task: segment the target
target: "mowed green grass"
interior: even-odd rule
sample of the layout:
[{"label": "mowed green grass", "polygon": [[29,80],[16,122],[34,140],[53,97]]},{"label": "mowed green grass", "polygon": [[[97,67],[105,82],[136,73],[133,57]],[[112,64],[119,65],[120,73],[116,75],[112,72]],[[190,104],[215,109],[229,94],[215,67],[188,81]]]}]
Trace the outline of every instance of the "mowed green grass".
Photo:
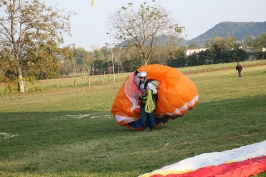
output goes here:
[{"label": "mowed green grass", "polygon": [[[197,106],[182,117],[171,121],[157,128],[152,132],[133,131],[126,128],[118,126],[110,111],[114,98],[124,79],[126,74],[117,75],[121,79],[115,84],[111,82],[107,84],[95,84],[91,86],[86,86],[87,78],[79,78],[79,86],[58,87],[61,82],[57,80],[57,86],[41,91],[29,93],[18,94],[0,95],[0,176],[82,176],[103,177],[116,176],[121,177],[130,176],[134,177],[177,162],[186,158],[204,153],[227,150],[266,140],[266,69],[265,60],[257,61],[243,62],[243,77],[239,78],[234,68],[235,63],[231,63],[233,69],[228,69],[229,64],[212,65],[179,69],[183,72],[194,70],[198,72],[186,75],[195,83],[199,93],[199,102]],[[228,68],[224,70],[212,71],[216,68]],[[260,65],[248,67],[259,61]],[[199,72],[203,70],[210,70],[211,72]],[[265,176],[264,172],[256,176]],[[51,86],[48,79],[46,86]]]}]

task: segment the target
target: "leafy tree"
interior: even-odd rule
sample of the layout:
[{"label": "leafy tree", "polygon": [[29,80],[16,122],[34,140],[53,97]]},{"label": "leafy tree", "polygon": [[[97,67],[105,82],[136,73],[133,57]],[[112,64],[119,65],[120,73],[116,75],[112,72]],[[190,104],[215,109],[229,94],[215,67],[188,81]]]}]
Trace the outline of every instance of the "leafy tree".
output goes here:
[{"label": "leafy tree", "polygon": [[222,52],[220,47],[218,46],[220,45],[215,44],[211,46],[210,49],[209,58],[212,64],[216,64],[219,63],[220,57],[221,59]]},{"label": "leafy tree", "polygon": [[74,60],[74,61],[77,66],[75,65],[75,71],[76,70],[78,69],[81,73],[82,77],[83,75],[83,73],[86,69],[88,65],[87,66],[88,61],[89,53],[86,49],[80,47],[78,48],[74,48],[73,54]]},{"label": "leafy tree", "polygon": [[139,63],[141,63],[141,57],[139,56],[133,59],[124,59],[122,63],[123,69],[125,72],[131,72],[135,70],[139,67]]},{"label": "leafy tree", "polygon": [[0,9],[1,13],[0,22],[0,43],[1,63],[4,59],[10,62],[15,62],[16,72],[19,82],[19,92],[25,92],[24,87],[23,76],[26,72],[27,64],[33,67],[38,66],[38,67],[50,72],[56,72],[52,69],[47,69],[47,67],[58,67],[58,63],[55,62],[55,59],[61,51],[58,46],[63,43],[63,39],[62,34],[67,32],[70,36],[70,19],[71,13],[62,16],[61,13],[56,7],[47,6],[38,0],[0,0]]},{"label": "leafy tree", "polygon": [[223,52],[228,51],[232,49],[238,48],[237,39],[234,37],[230,36],[226,38],[218,37],[216,37],[208,40],[207,42],[207,46],[217,45]]},{"label": "leafy tree", "polygon": [[92,74],[102,74],[107,71],[110,62],[108,60],[108,51],[107,47],[104,47],[99,50],[94,50],[93,53],[93,57],[94,59],[91,64],[91,70]]},{"label": "leafy tree", "polygon": [[252,47],[254,47],[257,51],[261,51],[261,50],[263,47],[266,48],[266,33],[261,33],[263,34],[258,35],[254,40],[252,43]]},{"label": "leafy tree", "polygon": [[76,63],[78,64],[76,65],[82,66],[86,65],[86,63],[88,56],[88,51],[85,49],[80,47],[78,48],[74,48],[74,55],[73,53]]},{"label": "leafy tree", "polygon": [[226,38],[225,39],[225,44],[224,45],[226,46],[226,50],[229,51],[230,50],[234,50],[239,48],[239,44],[237,42],[237,38],[230,36]]},{"label": "leafy tree", "polygon": [[205,50],[207,51],[202,51],[198,53],[198,65],[201,65],[208,64],[208,58],[209,50]]},{"label": "leafy tree", "polygon": [[226,62],[241,61],[243,61],[248,58],[248,56],[247,52],[241,49],[235,49],[237,50],[232,50],[227,53],[231,53],[232,56],[230,60],[228,61],[224,61]]},{"label": "leafy tree", "polygon": [[[24,77],[27,76],[31,76],[31,78],[41,79],[45,79],[56,78],[59,76],[60,72],[60,62],[62,58],[72,58],[72,51],[70,47],[58,48],[56,43],[52,43],[50,41],[48,45],[45,44],[40,46],[38,50],[34,51],[35,50],[28,50],[26,53],[25,57],[23,57],[23,60],[21,65],[23,69],[23,73]],[[53,51],[51,46],[53,46]]]},{"label": "leafy tree", "polygon": [[183,67],[185,66],[187,62],[186,58],[185,49],[183,48],[177,48],[179,49],[172,50],[170,53],[170,57],[167,61],[167,65],[173,67]]},{"label": "leafy tree", "polygon": [[198,54],[194,53],[190,55],[187,57],[187,65],[190,66],[194,66],[198,65]]},{"label": "leafy tree", "polygon": [[61,76],[69,76],[70,73],[73,72],[73,65],[74,65],[72,60],[68,59],[66,59],[60,63],[60,72]]},{"label": "leafy tree", "polygon": [[257,52],[256,57],[258,59],[265,59],[266,57],[266,52],[260,51],[262,52]]},{"label": "leafy tree", "polygon": [[119,60],[117,59],[120,66],[120,71],[123,72],[131,72],[135,70],[142,65],[142,58],[138,51],[136,47],[131,47],[129,48],[122,48],[121,52],[120,50]]},{"label": "leafy tree", "polygon": [[103,74],[107,71],[108,71],[109,66],[112,66],[112,62],[111,61],[103,60],[95,60],[92,62],[92,66],[95,68],[93,69],[94,73],[92,74]]},{"label": "leafy tree", "polygon": [[251,46],[253,41],[254,41],[255,37],[253,36],[249,36],[251,35],[247,36],[245,40],[243,41],[246,46]]},{"label": "leafy tree", "polygon": [[164,65],[168,63],[168,61],[175,58],[173,55],[175,54],[176,50],[178,50],[178,44],[177,42],[173,40],[174,41],[166,41],[159,44],[154,47],[154,52],[152,56],[151,63],[157,63],[162,64]]},{"label": "leafy tree", "polygon": [[226,38],[217,37],[212,39],[210,39],[208,40],[206,45],[209,46],[210,46],[209,56],[210,61],[215,64],[219,63],[228,62],[232,60],[232,56],[233,56],[232,52],[229,51],[234,50],[238,50],[239,48],[239,44],[237,43],[237,39],[234,37],[230,36]]},{"label": "leafy tree", "polygon": [[179,36],[182,34],[184,27],[181,27],[173,21],[170,17],[171,13],[159,5],[149,6],[145,1],[136,12],[133,8],[133,3],[128,3],[128,7],[123,7],[115,13],[111,14],[110,19],[110,23],[112,28],[116,30],[114,36],[120,46],[125,47],[130,47],[134,46],[138,49],[142,56],[144,64],[148,64],[149,60],[150,60],[154,50],[154,46],[164,41],[164,42],[177,39],[181,40],[182,38]]},{"label": "leafy tree", "polygon": [[197,44],[189,44],[187,47],[187,49],[196,49],[201,47]]},{"label": "leafy tree", "polygon": [[265,52],[266,44],[266,33],[261,33],[260,35],[256,36],[256,37],[252,43],[252,47],[257,51],[256,54],[256,58],[259,59],[265,59],[266,57],[266,50]]}]

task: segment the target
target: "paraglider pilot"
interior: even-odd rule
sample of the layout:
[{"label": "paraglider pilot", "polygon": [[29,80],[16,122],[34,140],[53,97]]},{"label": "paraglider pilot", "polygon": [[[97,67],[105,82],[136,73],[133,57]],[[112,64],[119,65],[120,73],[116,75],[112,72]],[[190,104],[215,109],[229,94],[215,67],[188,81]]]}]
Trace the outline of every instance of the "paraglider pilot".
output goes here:
[{"label": "paraglider pilot", "polygon": [[[148,74],[144,71],[138,72],[140,71],[136,71],[135,74],[136,74],[135,81],[140,91],[140,93],[138,99],[140,103],[140,109],[142,128],[143,126],[144,131],[148,131],[148,130],[152,131],[155,127],[156,126],[156,122],[154,117],[153,110],[155,109],[156,101],[158,98],[157,94],[157,90],[155,86],[146,79],[147,75]],[[148,104],[151,104],[149,103],[153,104],[154,106],[147,109]],[[152,98],[152,103],[149,100],[151,100],[149,96],[153,97]],[[146,105],[146,109],[145,107]]]}]

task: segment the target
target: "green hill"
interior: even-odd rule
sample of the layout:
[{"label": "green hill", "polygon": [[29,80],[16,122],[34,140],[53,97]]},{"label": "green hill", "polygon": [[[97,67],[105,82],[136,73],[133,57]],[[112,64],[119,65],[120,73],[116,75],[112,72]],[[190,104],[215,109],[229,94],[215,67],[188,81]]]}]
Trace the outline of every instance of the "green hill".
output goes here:
[{"label": "green hill", "polygon": [[212,28],[197,37],[187,41],[186,42],[185,40],[183,45],[193,44],[197,44],[201,45],[205,43],[205,41],[211,38],[220,37],[226,38],[227,37],[231,36],[236,37],[238,41],[242,41],[242,40],[246,39],[247,36],[252,36],[256,37],[262,33],[266,33],[266,21],[264,22],[222,22],[216,25]]}]

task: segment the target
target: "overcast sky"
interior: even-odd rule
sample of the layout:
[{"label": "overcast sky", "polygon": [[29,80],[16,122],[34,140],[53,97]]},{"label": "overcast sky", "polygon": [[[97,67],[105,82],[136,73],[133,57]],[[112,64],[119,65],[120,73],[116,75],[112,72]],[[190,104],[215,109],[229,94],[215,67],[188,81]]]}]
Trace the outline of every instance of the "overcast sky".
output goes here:
[{"label": "overcast sky", "polygon": [[[160,5],[171,12],[171,17],[181,26],[185,27],[184,35],[186,35],[188,40],[192,39],[202,34],[219,23],[227,21],[236,22],[262,22],[266,21],[266,0],[156,0]],[[144,2],[148,2],[148,5],[152,5],[152,0],[94,0],[94,6],[91,8],[91,0],[45,0],[45,4],[53,6],[57,4],[58,8],[66,10],[78,13],[71,18],[71,25],[72,37],[65,36],[65,45],[76,43],[76,47],[82,47],[91,52],[91,46],[103,47],[105,44],[110,42],[110,38],[105,34],[109,31],[108,22],[108,14],[116,12],[122,6],[127,6],[127,2],[133,2],[134,8],[138,9],[139,5]]]}]

